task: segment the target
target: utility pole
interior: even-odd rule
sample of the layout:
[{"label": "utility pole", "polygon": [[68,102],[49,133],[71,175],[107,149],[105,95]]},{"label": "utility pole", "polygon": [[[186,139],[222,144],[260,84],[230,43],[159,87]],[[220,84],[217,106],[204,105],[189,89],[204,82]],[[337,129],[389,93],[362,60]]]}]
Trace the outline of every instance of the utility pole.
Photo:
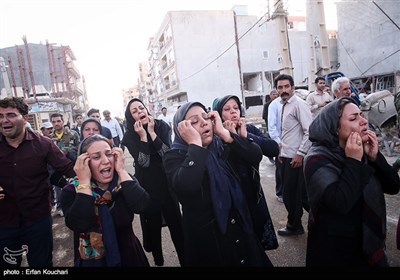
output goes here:
[{"label": "utility pole", "polygon": [[310,91],[315,90],[315,86],[314,81],[317,76],[321,76],[330,73],[331,68],[330,67],[329,44],[329,40],[326,28],[325,19],[324,9],[324,5],[323,0],[307,0],[306,5],[306,21],[307,31],[309,35],[310,53],[310,65],[308,79],[308,86]]},{"label": "utility pole", "polygon": [[274,7],[275,10],[272,16],[273,19],[277,20],[278,24],[279,32],[279,42],[281,51],[279,54],[278,61],[282,64],[282,68],[280,68],[280,74],[287,74],[293,76],[293,70],[291,58],[290,54],[289,43],[287,24],[287,13],[283,6],[283,0],[275,0]]},{"label": "utility pole", "polygon": [[5,61],[3,57],[0,57],[0,68],[4,82],[6,93],[7,97],[12,97],[12,93],[10,84],[7,72]]},{"label": "utility pole", "polygon": [[239,45],[239,41],[237,29],[237,22],[236,13],[234,10],[233,12],[234,25],[235,37],[235,41],[237,54],[237,58],[238,68],[240,80],[240,87],[242,98],[242,103],[244,107],[245,109],[246,107],[246,103],[244,94],[243,79],[242,71],[241,66],[240,50]]}]

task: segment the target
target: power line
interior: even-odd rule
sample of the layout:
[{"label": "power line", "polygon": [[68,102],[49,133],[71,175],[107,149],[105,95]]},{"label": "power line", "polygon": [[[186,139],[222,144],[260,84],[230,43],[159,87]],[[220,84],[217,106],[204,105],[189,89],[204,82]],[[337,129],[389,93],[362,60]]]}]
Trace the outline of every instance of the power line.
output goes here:
[{"label": "power line", "polygon": [[361,73],[362,71],[358,66],[348,51],[344,45],[341,39],[340,40],[340,36],[337,36],[337,38],[343,47],[347,54],[350,58],[353,63],[359,71]]},{"label": "power line", "polygon": [[375,63],[362,73],[361,76],[365,74],[367,72],[372,68],[378,64],[392,56],[398,52],[400,52],[400,49],[399,49],[395,51],[391,54],[387,56],[381,60]]},{"label": "power line", "polygon": [[400,31],[400,28],[389,15],[387,15],[385,11],[378,5],[377,5],[375,1],[372,1],[373,5],[374,3],[376,7],[380,10],[381,10],[381,12],[395,25]]},{"label": "power line", "polygon": [[183,81],[184,81],[196,75],[206,68],[222,56],[229,50],[239,41],[249,32],[268,14],[268,12],[267,12],[254,23],[249,29],[234,42],[225,50],[219,55],[207,64],[194,73],[183,79],[180,80]]}]

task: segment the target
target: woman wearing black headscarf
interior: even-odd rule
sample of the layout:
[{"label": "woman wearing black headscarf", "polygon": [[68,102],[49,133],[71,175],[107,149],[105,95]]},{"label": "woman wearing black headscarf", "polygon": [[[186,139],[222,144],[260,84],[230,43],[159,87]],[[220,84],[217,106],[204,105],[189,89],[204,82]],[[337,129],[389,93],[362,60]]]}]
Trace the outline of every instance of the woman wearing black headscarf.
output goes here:
[{"label": "woman wearing black headscarf", "polygon": [[376,134],[368,128],[368,122],[362,115],[361,111],[351,98],[343,97],[329,104],[322,110],[311,124],[309,130],[309,137],[313,144],[305,158],[304,173],[310,206],[307,247],[306,266],[344,266],[351,267],[388,266],[385,250],[386,226],[386,206],[384,193],[395,194],[399,192],[400,181],[397,172],[393,170],[379,150]]},{"label": "woman wearing black headscarf", "polygon": [[165,122],[153,118],[141,100],[134,98],[128,103],[125,113],[125,117],[127,124],[127,130],[123,138],[122,144],[127,147],[134,160],[135,176],[150,195],[151,199],[151,205],[145,213],[140,215],[143,234],[143,240],[145,251],[152,252],[156,266],[162,266],[164,262],[161,243],[161,230],[163,223],[163,218],[168,227],[181,265],[183,265],[183,235],[181,221],[181,215],[178,201],[170,193],[164,169],[162,162],[162,158],[165,152],[170,149],[170,144],[171,128]]},{"label": "woman wearing black headscarf", "polygon": [[242,188],[247,187],[242,185],[235,169],[237,159],[248,165],[258,165],[262,158],[262,153],[260,147],[251,141],[225,129],[217,112],[213,111],[207,113],[205,106],[197,102],[190,102],[181,106],[174,117],[174,129],[175,137],[171,150],[164,155],[164,164],[168,178],[182,205],[183,215],[185,265],[190,266],[272,266],[260,241],[256,236],[250,211],[251,200],[247,200]]},{"label": "woman wearing black headscarf", "polygon": [[[256,233],[266,250],[276,249],[278,244],[274,228],[265,197],[260,181],[259,168],[259,164],[255,165],[243,164],[241,160],[237,160],[237,167],[242,184],[249,186],[244,188],[244,192],[248,199],[252,199],[254,202],[249,205],[253,220]],[[219,113],[224,127],[233,133],[237,134],[254,142],[259,145],[262,150],[264,156],[269,157],[274,157],[279,155],[279,146],[275,141],[267,137],[254,125],[246,122],[242,112],[241,103],[238,97],[233,95],[228,95],[219,99],[214,109]]]}]

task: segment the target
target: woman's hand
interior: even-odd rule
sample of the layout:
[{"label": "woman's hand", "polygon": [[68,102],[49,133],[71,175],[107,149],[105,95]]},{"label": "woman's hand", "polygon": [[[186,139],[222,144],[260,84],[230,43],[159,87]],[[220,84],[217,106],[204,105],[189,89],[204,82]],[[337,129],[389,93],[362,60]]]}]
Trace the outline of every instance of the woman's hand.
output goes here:
[{"label": "woman's hand", "polygon": [[241,117],[238,122],[237,125],[237,127],[238,135],[242,137],[247,138],[247,131],[246,122],[244,117]]},{"label": "woman's hand", "polygon": [[371,131],[372,130],[367,130],[368,140],[365,142],[363,144],[364,151],[370,161],[372,161],[372,162],[376,160],[379,149],[378,146],[378,141],[375,132]]},{"label": "woman's hand", "polygon": [[152,116],[148,116],[148,125],[147,129],[149,134],[154,133],[154,125],[155,127],[154,117]]},{"label": "woman's hand", "polygon": [[223,123],[223,127],[229,131],[233,133],[237,134],[236,128],[236,124],[233,122],[229,120],[228,120],[224,122]]},{"label": "woman's hand", "polygon": [[218,112],[216,111],[211,111],[208,113],[208,117],[212,120],[213,124],[213,130],[214,134],[220,137],[224,142],[229,143],[233,142],[233,138],[231,137],[230,132],[228,129],[226,129],[222,123],[222,121]]},{"label": "woman's hand", "polygon": [[143,126],[141,121],[139,120],[134,123],[134,130],[139,136],[141,141],[146,142],[147,142],[147,137],[146,132]]},{"label": "woman's hand", "polygon": [[202,147],[202,143],[201,136],[198,131],[194,128],[193,127],[190,120],[184,120],[179,123],[177,128],[182,139],[188,144],[194,144],[199,146]]},{"label": "woman's hand", "polygon": [[132,179],[129,174],[125,168],[125,158],[124,153],[122,149],[117,147],[112,148],[112,152],[114,156],[114,169],[118,174],[118,184],[116,185],[120,185],[122,181],[123,182],[128,180],[132,180]]},{"label": "woman's hand", "polygon": [[119,173],[123,170],[125,170],[125,160],[124,153],[122,149],[117,147],[113,147],[115,148],[112,148],[112,152],[114,156],[115,162],[115,171]]},{"label": "woman's hand", "polygon": [[346,142],[345,151],[346,156],[355,159],[359,161],[361,161],[364,152],[361,138],[358,132],[351,132]]},{"label": "woman's hand", "polygon": [[78,157],[75,163],[74,170],[79,180],[79,183],[83,184],[87,184],[90,185],[91,177],[91,173],[89,165],[90,159],[90,158],[88,153],[84,153],[79,156]]}]

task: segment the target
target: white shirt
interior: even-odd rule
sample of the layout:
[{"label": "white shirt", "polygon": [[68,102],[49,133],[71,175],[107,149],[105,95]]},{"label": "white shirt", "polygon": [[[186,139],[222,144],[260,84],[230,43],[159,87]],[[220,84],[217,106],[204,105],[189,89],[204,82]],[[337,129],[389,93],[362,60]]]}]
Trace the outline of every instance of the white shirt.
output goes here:
[{"label": "white shirt", "polygon": [[170,116],[169,115],[163,116],[165,115],[161,114],[157,117],[157,119],[162,120],[167,123],[167,124],[171,126],[172,121]]},{"label": "white shirt", "polygon": [[270,104],[268,110],[268,133],[271,138],[272,139],[279,144],[280,144],[281,140],[281,108],[282,110],[281,98],[277,96]]},{"label": "white shirt", "polygon": [[311,142],[309,139],[309,127],[312,121],[312,115],[309,106],[304,100],[294,94],[282,107],[282,120],[281,126],[282,130],[281,135],[281,147],[280,156],[287,158],[293,158],[296,154],[304,157],[311,146]]},{"label": "white shirt", "polygon": [[118,136],[121,141],[123,137],[123,135],[119,122],[115,119],[111,118],[110,121],[105,120],[101,120],[101,125],[110,129],[113,138],[114,138]]}]

